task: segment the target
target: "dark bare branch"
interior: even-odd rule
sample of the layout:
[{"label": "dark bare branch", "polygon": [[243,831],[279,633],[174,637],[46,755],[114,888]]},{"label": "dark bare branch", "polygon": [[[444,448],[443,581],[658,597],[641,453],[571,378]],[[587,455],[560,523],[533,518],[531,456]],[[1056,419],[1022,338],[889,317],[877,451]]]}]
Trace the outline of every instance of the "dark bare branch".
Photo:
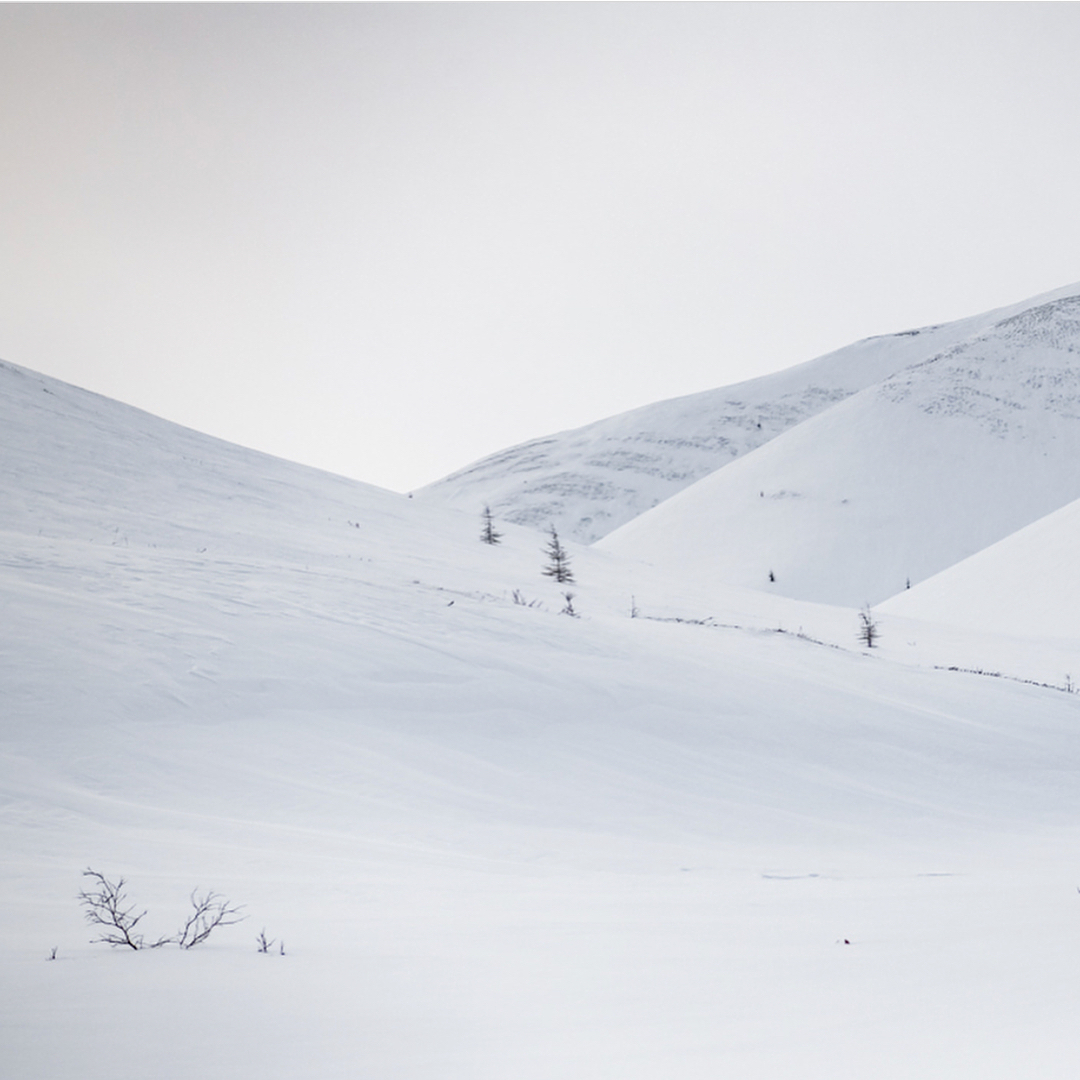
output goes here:
[{"label": "dark bare branch", "polygon": [[136,905],[128,905],[128,898],[124,891],[125,880],[121,877],[115,882],[110,881],[102,874],[88,867],[82,874],[93,882],[89,889],[80,892],[79,900],[85,908],[84,915],[89,924],[101,928],[100,935],[92,941],[137,950],[144,947],[143,934],[135,932],[136,927],[146,914],[146,910],[136,915]]},{"label": "dark bare branch", "polygon": [[186,921],[173,940],[184,949],[189,949],[205,941],[214,929],[221,926],[233,925],[247,917],[239,914],[243,906],[231,906],[227,900],[219,894],[209,891],[200,896],[195,889],[189,897],[193,910]]}]

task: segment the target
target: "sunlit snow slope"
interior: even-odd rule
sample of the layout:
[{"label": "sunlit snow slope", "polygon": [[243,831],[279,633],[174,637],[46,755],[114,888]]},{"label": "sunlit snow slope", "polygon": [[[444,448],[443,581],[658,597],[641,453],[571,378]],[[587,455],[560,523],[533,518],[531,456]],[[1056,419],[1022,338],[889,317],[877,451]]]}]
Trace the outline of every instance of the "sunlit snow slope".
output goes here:
[{"label": "sunlit snow slope", "polygon": [[709,474],[843,400],[901,370],[924,361],[1020,312],[1080,291],[1080,287],[1069,287],[1002,309],[947,324],[867,339],[787,370],[740,384],[652,404],[572,430],[522,444],[484,458],[417,492],[417,498],[439,501],[476,514],[487,504],[500,519],[543,530],[554,524],[562,534],[585,543],[593,542]]},{"label": "sunlit snow slope", "polygon": [[[570,546],[578,583],[562,589],[541,575],[540,537],[510,524],[499,547],[479,543],[479,519],[233,447],[8,364],[0,371],[0,1075],[25,1080],[296,1080],[686,1080],[865,1077],[1071,1080],[1078,1066],[1077,786],[1079,698],[1037,686],[933,670],[965,649],[978,662],[981,639],[930,634],[884,614],[882,648],[869,654],[854,642],[855,614],[728,587],[696,588],[605,551]],[[250,916],[194,950],[114,951],[94,943],[76,900],[87,865],[125,881],[149,936],[175,932],[193,888],[221,891]],[[286,951],[256,952],[261,928]],[[559,614],[569,590],[582,618]]]},{"label": "sunlit snow slope", "polygon": [[991,327],[832,406],[622,527],[599,544],[607,550],[663,564],[675,557],[683,575],[704,582],[715,580],[772,590],[795,598],[853,606],[878,602],[938,572],[1080,496],[1080,296],[1071,295],[996,321]]}]

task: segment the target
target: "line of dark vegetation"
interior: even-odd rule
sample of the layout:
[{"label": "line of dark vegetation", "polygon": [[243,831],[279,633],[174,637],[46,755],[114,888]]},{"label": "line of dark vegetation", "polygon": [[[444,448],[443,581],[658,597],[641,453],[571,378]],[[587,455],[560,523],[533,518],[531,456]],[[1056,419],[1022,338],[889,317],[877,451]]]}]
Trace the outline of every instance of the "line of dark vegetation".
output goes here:
[{"label": "line of dark vegetation", "polygon": [[703,618],[666,617],[643,615],[635,608],[636,614],[632,617],[650,621],[701,626],[718,629],[727,629],[752,633],[765,633],[786,635],[821,646],[842,651],[850,651],[837,644],[812,637],[801,630],[795,632],[787,630],[782,627],[768,628],[758,628],[737,624],[720,623],[710,616]]},{"label": "line of dark vegetation", "polygon": [[1038,680],[1009,675],[998,671],[990,671],[979,668],[970,668],[953,665],[934,665],[935,670],[941,670],[978,675],[986,677],[997,678],[1054,690],[1059,692],[1070,693],[1076,692],[1076,688],[1068,676],[1065,685],[1059,685]]}]

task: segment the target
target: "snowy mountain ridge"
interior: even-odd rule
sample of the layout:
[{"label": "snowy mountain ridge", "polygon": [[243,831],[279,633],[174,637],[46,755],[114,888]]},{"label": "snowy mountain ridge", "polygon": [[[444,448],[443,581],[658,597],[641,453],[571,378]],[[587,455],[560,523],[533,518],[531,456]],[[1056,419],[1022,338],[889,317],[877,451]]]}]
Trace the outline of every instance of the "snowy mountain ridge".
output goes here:
[{"label": "snowy mountain ridge", "polygon": [[869,338],[792,368],[735,385],[655,403],[566,432],[534,440],[493,454],[417,491],[416,496],[477,512],[486,504],[501,519],[541,530],[553,524],[565,535],[586,544],[594,542],[706,476],[757,449],[779,435],[898,372],[924,362],[1027,311],[1080,292],[1080,285],[1071,285],[1007,307],[940,325]]},{"label": "snowy mountain ridge", "polygon": [[670,536],[679,537],[679,564],[702,581],[715,580],[774,591],[800,599],[851,606],[882,601],[1080,497],[1080,299],[1073,294],[998,321],[980,333],[849,397],[684,491],[600,541],[599,547],[660,564],[670,557]]}]

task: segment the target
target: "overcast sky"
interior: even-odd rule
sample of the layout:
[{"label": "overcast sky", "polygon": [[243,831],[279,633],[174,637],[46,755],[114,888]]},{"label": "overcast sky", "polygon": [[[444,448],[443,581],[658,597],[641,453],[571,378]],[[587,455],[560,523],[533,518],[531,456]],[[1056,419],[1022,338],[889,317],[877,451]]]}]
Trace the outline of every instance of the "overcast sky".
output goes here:
[{"label": "overcast sky", "polygon": [[970,315],[1080,279],[1080,6],[1073,4],[132,5],[0,6],[0,356],[230,440],[403,491],[502,447],[646,403],[779,370],[865,336]]}]

